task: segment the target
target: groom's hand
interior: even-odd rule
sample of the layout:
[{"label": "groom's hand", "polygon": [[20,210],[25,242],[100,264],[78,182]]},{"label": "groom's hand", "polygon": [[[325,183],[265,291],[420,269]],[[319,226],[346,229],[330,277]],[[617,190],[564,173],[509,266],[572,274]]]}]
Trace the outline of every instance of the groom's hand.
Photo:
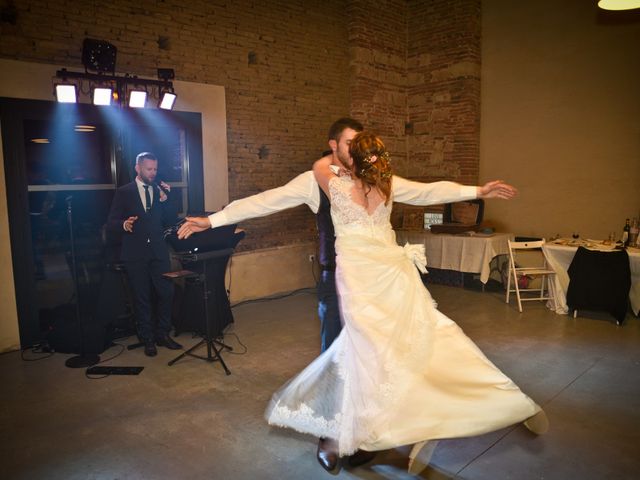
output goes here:
[{"label": "groom's hand", "polygon": [[516,196],[518,192],[516,188],[499,180],[489,182],[482,186],[477,188],[477,197],[482,199],[497,198],[508,200]]}]

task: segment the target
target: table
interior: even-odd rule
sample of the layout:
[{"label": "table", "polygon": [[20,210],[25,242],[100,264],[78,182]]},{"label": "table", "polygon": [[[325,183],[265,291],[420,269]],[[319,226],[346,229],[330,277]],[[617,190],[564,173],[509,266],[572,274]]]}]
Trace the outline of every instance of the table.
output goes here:
[{"label": "table", "polygon": [[396,235],[397,244],[403,245],[407,242],[411,244],[424,244],[427,261],[427,268],[431,267],[441,269],[454,270],[466,273],[479,273],[481,282],[485,285],[489,279],[491,269],[490,264],[492,259],[499,255],[509,255],[508,240],[514,240],[514,235],[510,233],[480,234],[470,235],[435,234],[428,231],[417,231],[397,230]]},{"label": "table", "polygon": [[[559,314],[568,314],[568,307],[566,303],[566,297],[569,281],[568,269],[578,248],[577,246],[560,245],[548,243],[543,246],[543,251],[548,264],[557,274],[550,278],[549,287],[550,295],[551,299],[547,302],[547,306],[552,310]],[[629,256],[631,275],[631,286],[629,297],[632,309],[635,315],[638,315],[640,308],[640,250],[629,248],[627,252]]]}]

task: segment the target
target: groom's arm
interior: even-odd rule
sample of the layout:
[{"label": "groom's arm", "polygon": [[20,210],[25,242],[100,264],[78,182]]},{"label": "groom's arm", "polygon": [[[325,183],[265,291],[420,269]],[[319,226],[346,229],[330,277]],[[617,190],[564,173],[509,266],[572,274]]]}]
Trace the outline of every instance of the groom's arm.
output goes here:
[{"label": "groom's arm", "polygon": [[253,218],[261,217],[304,204],[307,204],[314,213],[318,211],[320,199],[318,186],[311,170],[299,175],[285,185],[241,199],[232,202],[222,210],[207,217],[186,217],[184,222],[178,230],[178,237],[182,239],[190,237],[194,233],[202,232],[208,229],[236,223]]},{"label": "groom's arm", "polygon": [[213,214],[208,217],[212,228],[230,224],[238,223],[244,220],[265,216],[304,204],[308,205],[313,212],[317,212],[319,205],[319,190],[312,171],[308,171],[299,175],[285,185],[241,199],[232,202],[222,210]]}]

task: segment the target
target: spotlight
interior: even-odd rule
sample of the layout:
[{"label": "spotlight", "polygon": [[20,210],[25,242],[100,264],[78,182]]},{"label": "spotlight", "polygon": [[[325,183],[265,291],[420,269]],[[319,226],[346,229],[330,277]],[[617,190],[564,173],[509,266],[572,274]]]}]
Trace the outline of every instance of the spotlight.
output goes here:
[{"label": "spotlight", "polygon": [[62,103],[77,103],[77,89],[76,85],[72,84],[55,84],[55,90],[57,102]]},{"label": "spotlight", "polygon": [[134,108],[144,108],[146,104],[147,94],[146,90],[131,90],[129,93],[129,107]]},{"label": "spotlight", "polygon": [[94,125],[84,125],[78,124],[80,125],[75,125],[74,130],[77,132],[83,132],[87,133],[94,132],[96,128]]},{"label": "spotlight", "polygon": [[174,92],[170,91],[166,91],[162,93],[160,101],[158,105],[159,109],[171,110],[173,109],[177,96]]},{"label": "spotlight", "polygon": [[98,105],[107,106],[111,104],[112,94],[112,89],[109,87],[95,87],[93,91],[93,104]]}]

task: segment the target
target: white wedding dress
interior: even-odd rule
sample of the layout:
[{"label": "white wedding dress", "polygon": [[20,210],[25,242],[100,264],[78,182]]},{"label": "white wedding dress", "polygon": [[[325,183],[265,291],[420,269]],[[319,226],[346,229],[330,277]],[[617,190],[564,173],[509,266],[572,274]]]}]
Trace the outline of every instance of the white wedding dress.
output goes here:
[{"label": "white wedding dress", "polygon": [[269,424],[291,428],[314,436],[337,440],[340,456],[348,455],[359,449],[374,451],[431,440],[478,435],[523,421],[539,412],[540,408],[494,365],[485,356],[454,322],[438,311],[416,268],[425,268],[424,247],[415,245],[398,246],[389,220],[392,202],[387,206],[382,202],[372,214],[350,198],[354,184],[350,177],[335,177],[330,180],[331,212],[336,234],[337,269],[336,279],[344,328],[329,349],[275,393],[265,414]]}]

